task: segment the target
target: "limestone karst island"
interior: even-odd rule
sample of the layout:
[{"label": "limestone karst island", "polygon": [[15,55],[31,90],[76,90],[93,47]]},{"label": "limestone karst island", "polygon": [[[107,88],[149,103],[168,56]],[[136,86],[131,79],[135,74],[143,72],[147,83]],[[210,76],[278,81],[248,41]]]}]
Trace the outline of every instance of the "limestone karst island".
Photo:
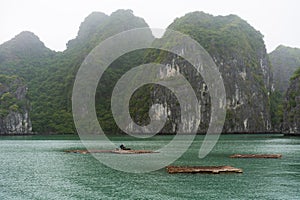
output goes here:
[{"label": "limestone karst island", "polygon": [[[110,38],[125,31],[142,28],[149,28],[147,21],[131,10],[120,9],[108,14],[101,12],[93,12],[78,22],[78,33],[74,38],[70,37],[64,51],[55,51],[47,47],[42,41],[45,35],[41,36],[33,30],[24,30],[0,45],[0,199],[299,199],[300,178],[300,134],[300,49],[279,44],[272,52],[267,52],[263,33],[248,21],[235,14],[223,15],[214,15],[200,11],[188,12],[184,15],[178,15],[166,28],[176,31],[187,36],[200,45],[218,70],[226,95],[225,99],[217,99],[217,105],[213,105],[213,93],[200,72],[209,66],[203,66],[199,60],[196,68],[183,57],[195,47],[186,43],[181,45],[182,38],[168,38],[168,30],[159,38],[149,30],[149,37],[153,43],[164,48],[173,48],[177,54],[164,50],[152,48],[142,48],[122,54],[101,72],[101,76],[95,83],[94,94],[87,93],[92,101],[74,105],[74,86],[79,80],[83,83],[79,91],[85,92],[90,85],[89,77],[85,80],[76,79],[77,73],[89,73],[81,69],[82,64],[88,65],[95,58],[95,70],[107,61],[96,58],[101,51],[113,55],[109,45],[100,51],[98,47]],[[126,113],[133,122],[120,127],[116,121],[125,111],[116,116],[112,111],[112,96],[122,92],[114,90],[119,80],[135,68],[149,63],[160,63],[160,69],[151,73],[140,72],[135,74],[134,78],[124,83],[130,87],[140,81],[139,76],[157,76],[161,84],[147,82],[134,90],[127,105],[123,98],[116,99],[127,107]],[[187,88],[176,82],[167,86],[166,82],[177,80],[179,76],[184,77],[193,91],[197,100],[196,110],[199,116],[191,115],[192,105],[183,106],[178,99]],[[224,110],[224,120],[217,121],[213,114],[216,108]],[[209,134],[212,120],[222,128]],[[152,129],[157,121],[163,121],[161,128],[152,135]],[[122,44],[115,44],[122,50],[124,44],[130,46],[125,39]],[[195,134],[189,133],[195,124],[199,125],[195,129]],[[75,108],[79,117],[86,119],[81,121],[74,113]],[[143,35],[138,35],[135,40],[140,41]],[[87,118],[91,112],[94,119]],[[171,8],[165,12],[173,12]]]}]

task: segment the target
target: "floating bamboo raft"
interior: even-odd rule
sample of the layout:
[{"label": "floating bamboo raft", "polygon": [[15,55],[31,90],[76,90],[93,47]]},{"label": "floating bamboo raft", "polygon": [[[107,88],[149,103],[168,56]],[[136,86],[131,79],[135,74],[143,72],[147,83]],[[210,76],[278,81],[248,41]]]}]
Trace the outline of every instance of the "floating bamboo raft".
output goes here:
[{"label": "floating bamboo raft", "polygon": [[280,154],[235,154],[229,157],[232,158],[270,158],[275,159],[280,158],[283,156]]},{"label": "floating bamboo raft", "polygon": [[241,169],[230,166],[167,166],[166,168],[168,173],[172,174],[177,173],[211,173],[215,174],[224,173],[241,173],[244,171]]},{"label": "floating bamboo raft", "polygon": [[139,154],[154,153],[158,153],[157,151],[147,150],[65,150],[65,152],[70,153],[78,153],[82,154],[93,153],[106,153],[123,154]]}]

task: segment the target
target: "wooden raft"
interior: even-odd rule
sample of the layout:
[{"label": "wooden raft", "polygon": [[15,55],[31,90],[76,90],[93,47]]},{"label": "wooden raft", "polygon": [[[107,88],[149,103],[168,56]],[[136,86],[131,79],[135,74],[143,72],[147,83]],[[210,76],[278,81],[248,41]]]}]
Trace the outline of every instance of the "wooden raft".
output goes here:
[{"label": "wooden raft", "polygon": [[70,153],[78,153],[82,154],[93,153],[106,153],[123,154],[139,154],[154,153],[158,153],[157,151],[147,150],[65,150],[65,152]]},{"label": "wooden raft", "polygon": [[232,158],[270,158],[275,159],[280,158],[283,156],[280,154],[235,154],[229,157]]},{"label": "wooden raft", "polygon": [[177,173],[211,173],[215,174],[224,173],[241,173],[244,171],[241,169],[230,166],[167,166],[166,168],[168,173],[172,174]]}]

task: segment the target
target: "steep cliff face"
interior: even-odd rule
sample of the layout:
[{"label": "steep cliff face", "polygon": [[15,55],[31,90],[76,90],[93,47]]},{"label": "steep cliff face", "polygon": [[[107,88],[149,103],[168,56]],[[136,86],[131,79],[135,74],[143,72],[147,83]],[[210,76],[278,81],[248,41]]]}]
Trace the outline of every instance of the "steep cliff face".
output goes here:
[{"label": "steep cliff face", "polygon": [[[9,76],[15,74],[25,79],[28,86],[28,95],[31,101],[31,118],[35,132],[44,133],[60,133],[75,132],[71,108],[71,96],[73,84],[76,73],[82,62],[89,52],[103,40],[115,34],[126,30],[148,26],[144,20],[136,16],[129,10],[118,10],[109,16],[102,13],[92,13],[82,23],[77,37],[67,44],[67,50],[60,53],[49,50],[44,45],[35,35],[29,32],[23,32],[10,41],[0,46],[0,72]],[[271,89],[272,79],[269,62],[267,57],[262,35],[243,20],[236,16],[232,15],[224,17],[220,16],[216,17],[200,12],[196,12],[177,19],[171,24],[170,28],[189,35],[203,46],[210,54],[217,65],[223,77],[227,95],[227,116],[223,132],[260,132],[269,130],[271,126],[269,110],[269,93]],[[111,92],[116,81],[127,71],[133,67],[148,62],[148,52],[135,52],[125,56],[123,60],[117,60],[105,73],[101,79],[101,83],[97,90],[96,97],[96,106],[99,122],[108,133],[119,132],[113,120],[110,108]],[[149,122],[148,110],[144,105],[150,106],[154,103],[160,103],[164,106],[157,106],[158,116],[168,115],[169,120],[162,132],[169,133],[176,132],[180,118],[180,109],[174,95],[166,89],[155,86],[150,86],[147,95],[144,89],[134,100],[130,109],[134,111],[133,118],[142,125]],[[186,62],[173,55],[162,58],[153,58],[150,62],[160,61],[166,65],[168,69],[162,69],[159,76],[171,76],[179,72],[183,73],[194,88],[197,96],[201,103],[201,121],[199,132],[205,132],[209,123],[211,110],[209,92],[202,78],[193,71]],[[14,114],[14,107],[10,110],[6,107],[5,115],[3,114],[2,121],[8,116],[14,116],[9,118],[14,127],[18,127],[16,123],[27,119],[24,113],[28,113],[28,107],[24,107],[23,112],[20,106],[17,110],[20,115]],[[29,117],[26,124],[27,130],[31,129]],[[103,103],[98,103],[99,99]]]},{"label": "steep cliff face", "polygon": [[[269,95],[271,91],[272,83],[272,75],[268,58],[263,40],[263,36],[246,22],[235,15],[215,17],[201,12],[194,12],[175,20],[170,26],[170,28],[189,35],[203,46],[211,56],[217,65],[223,77],[227,98],[227,114],[223,132],[262,132],[269,131],[271,127],[269,104]],[[179,60],[175,55],[164,62],[169,68],[161,72],[162,76],[169,76],[169,73],[178,71],[184,74],[194,87],[197,96],[201,102],[201,122],[199,132],[205,132],[208,126],[210,115],[209,92],[202,78],[188,68],[188,64]],[[166,113],[170,113],[169,120],[163,131],[167,133],[175,132],[177,129],[180,112],[179,106],[176,106],[176,100],[169,92],[159,86],[155,92],[153,103],[159,103],[172,105],[160,110],[162,114]]]},{"label": "steep cliff face", "polygon": [[283,124],[283,132],[286,133],[295,133],[300,135],[300,67],[295,73],[291,79],[290,84],[287,90],[284,103]]},{"label": "steep cliff face", "polygon": [[31,121],[29,117],[29,102],[26,96],[27,90],[27,86],[24,84],[22,79],[16,76],[10,76],[0,75],[0,134],[28,134],[32,132]]}]

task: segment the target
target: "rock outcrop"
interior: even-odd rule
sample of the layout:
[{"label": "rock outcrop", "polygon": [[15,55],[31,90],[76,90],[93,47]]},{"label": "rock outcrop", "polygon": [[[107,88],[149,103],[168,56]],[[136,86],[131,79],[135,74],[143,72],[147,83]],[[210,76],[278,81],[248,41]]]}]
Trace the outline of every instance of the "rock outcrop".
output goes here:
[{"label": "rock outcrop", "polygon": [[[47,90],[42,86],[43,81],[51,75],[54,71],[48,71],[52,66],[53,59],[58,53],[55,52],[46,47],[34,33],[27,31],[23,31],[10,40],[0,45],[0,73],[9,77],[16,77],[12,79],[19,87],[18,89],[14,87],[13,83],[6,84],[0,81],[1,85],[5,85],[5,90],[2,86],[1,91],[7,91],[17,100],[16,104],[18,107],[17,112],[6,106],[5,108],[5,117],[2,113],[1,119],[0,132],[3,133],[23,134],[31,132],[31,121],[35,124],[34,122],[44,121],[42,126],[46,126],[49,122],[43,119],[48,115],[40,116],[36,116],[37,110],[43,109],[42,113],[46,113],[39,101],[40,98],[44,100],[47,95],[40,96],[42,91]],[[28,102],[27,97],[27,94],[32,104],[29,115],[29,106],[23,106]],[[54,93],[48,90],[46,94]],[[32,131],[40,132],[37,129]],[[28,88],[28,93],[25,89]],[[20,96],[17,94],[23,94]]]},{"label": "rock outcrop", "polygon": [[[269,131],[271,127],[270,113],[268,101],[272,86],[272,74],[262,35],[252,27],[245,21],[238,17],[233,15],[216,17],[200,12],[194,12],[177,19],[170,25],[171,29],[190,35],[194,39],[207,50],[213,59],[222,75],[226,91],[227,99],[227,114],[224,126],[223,131],[228,133],[239,132],[255,133]],[[201,122],[198,132],[203,133],[207,130],[209,123],[211,110],[210,103],[209,92],[202,78],[188,68],[188,64],[173,56],[165,61],[168,69],[161,72],[163,76],[169,76],[171,72],[179,72],[185,75],[195,90],[197,96],[201,102]],[[180,109],[175,97],[169,91],[159,86],[155,91],[153,102],[168,105],[158,109],[162,116],[168,114],[168,121],[162,132],[167,133],[174,133],[177,129],[180,113]]]},{"label": "rock outcrop", "polygon": [[[73,122],[71,104],[72,89],[77,70],[88,53],[103,40],[113,35],[129,29],[147,27],[147,23],[141,18],[134,16],[131,10],[118,10],[109,16],[102,13],[93,13],[87,17],[80,27],[77,37],[68,42],[66,52],[54,52],[49,49],[33,34],[29,32],[24,32],[0,46],[0,69],[2,74],[10,75],[17,75],[24,78],[29,88],[29,95],[32,105],[30,116],[34,127],[34,132],[45,133],[72,133],[76,131]],[[225,106],[228,111],[223,132],[245,132],[249,133],[270,131],[271,127],[269,98],[272,86],[272,74],[262,35],[245,21],[234,15],[216,17],[200,12],[195,12],[176,19],[169,28],[189,35],[203,46],[212,57],[220,71],[224,81],[227,97],[227,102]],[[114,133],[120,132],[115,123],[110,110],[110,100],[114,82],[124,73],[133,67],[143,64],[148,60],[147,53],[139,52],[134,52],[121,60],[117,59],[108,70],[104,73],[96,93],[96,108],[99,122],[107,132]],[[173,133],[177,131],[180,118],[180,108],[174,94],[164,88],[154,86],[154,91],[146,93],[142,91],[140,96],[133,102],[135,114],[133,118],[142,125],[147,123],[148,110],[145,105],[158,103],[163,106],[156,106],[158,117],[168,115],[167,123],[162,132],[167,133]],[[199,132],[206,132],[209,124],[211,110],[209,91],[201,76],[197,76],[188,66],[189,64],[172,55],[165,58],[155,58],[149,62],[160,61],[168,67],[160,72],[160,76],[171,76],[180,72],[188,79],[201,103],[201,120]],[[5,127],[9,120],[12,128],[0,132],[20,132],[24,133],[32,131],[28,112],[30,106],[20,106],[15,102],[11,108],[6,106],[1,118],[1,128]],[[9,93],[16,99],[15,92],[13,88]]]},{"label": "rock outcrop", "polygon": [[10,76],[0,75],[0,134],[6,135],[13,134],[30,134],[32,131],[31,121],[29,115],[29,102],[26,96],[27,91],[27,87],[24,83],[22,79],[16,76]]}]

